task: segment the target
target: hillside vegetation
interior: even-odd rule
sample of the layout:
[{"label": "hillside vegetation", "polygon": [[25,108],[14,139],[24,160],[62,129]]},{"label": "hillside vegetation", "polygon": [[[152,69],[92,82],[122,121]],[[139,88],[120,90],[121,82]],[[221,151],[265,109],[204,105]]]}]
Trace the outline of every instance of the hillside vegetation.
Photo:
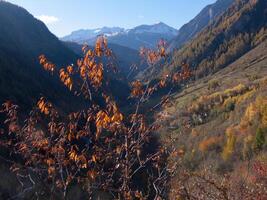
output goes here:
[{"label": "hillside vegetation", "polygon": [[[267,200],[267,0],[219,0],[203,9],[192,21],[182,27],[176,39],[176,30],[162,23],[151,25],[142,25],[130,30],[117,31],[98,35],[98,29],[76,31],[66,38],[74,38],[68,42],[62,42],[48,30],[46,26],[21,7],[0,0],[0,177],[0,199],[69,199],[168,200]],[[80,40],[90,32],[95,33],[89,38]],[[169,46],[162,36],[172,40]],[[137,51],[141,45],[147,46]]]},{"label": "hillside vegetation", "polygon": [[178,34],[175,38],[171,40],[169,45],[169,49],[177,49],[181,47],[188,42],[189,42],[201,31],[220,15],[224,13],[227,8],[235,1],[233,0],[218,0],[213,4],[206,6],[196,17],[186,24],[181,27],[178,32]]},{"label": "hillside vegetation", "polygon": [[266,13],[267,5],[267,1],[263,0],[236,0],[223,14],[216,19],[195,37],[193,40],[174,52],[170,62],[162,68],[158,66],[158,70],[152,74],[147,71],[144,75],[145,77],[150,76],[152,79],[160,74],[171,74],[177,72],[180,68],[181,64],[185,62],[190,65],[195,72],[197,78],[204,76],[217,71],[223,68],[258,45],[266,38],[267,24],[267,18]]},{"label": "hillside vegetation", "polygon": [[[232,178],[236,179],[230,188],[227,188],[231,198],[238,199],[242,198],[239,193],[234,190],[242,181],[249,188],[256,191],[265,186],[260,184],[266,182],[266,175],[263,177],[255,171],[255,163],[266,163],[267,159],[266,155],[267,149],[267,70],[267,40],[260,45],[224,69],[212,75],[190,84],[184,91],[173,96],[168,106],[155,116],[161,119],[162,128],[159,132],[163,144],[168,144],[173,145],[182,152],[181,156],[177,158],[181,164],[181,168],[173,182],[174,186],[173,191],[179,191],[179,178],[183,170],[187,170],[193,172],[203,173],[207,177],[212,175],[215,182],[220,182],[225,174],[229,174]],[[193,186],[202,180],[194,179],[185,181],[186,188],[196,194],[200,191]],[[257,181],[259,185],[253,185],[253,181]],[[172,195],[179,194],[174,192]]]}]

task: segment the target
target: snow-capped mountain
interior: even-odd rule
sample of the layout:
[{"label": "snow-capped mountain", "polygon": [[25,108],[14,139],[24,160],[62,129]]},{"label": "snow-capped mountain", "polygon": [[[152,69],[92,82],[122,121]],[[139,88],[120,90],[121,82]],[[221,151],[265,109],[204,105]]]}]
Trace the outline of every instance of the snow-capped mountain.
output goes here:
[{"label": "snow-capped mountain", "polygon": [[73,32],[69,35],[60,39],[64,41],[69,41],[79,43],[85,43],[92,44],[95,42],[97,35],[104,35],[108,37],[109,42],[134,49],[138,49],[142,46],[150,47],[154,47],[160,39],[169,40],[173,38],[178,34],[177,30],[161,22],[156,24],[150,25],[141,25],[136,27],[132,29],[126,29],[118,27],[111,27],[113,28],[105,27],[97,29],[79,30]]},{"label": "snow-capped mountain", "polygon": [[141,25],[136,27],[129,31],[129,32],[138,34],[143,33],[155,33],[171,35],[176,36],[177,34],[177,30],[161,22],[158,23],[153,25]]},{"label": "snow-capped mountain", "polygon": [[82,43],[88,40],[95,40],[95,38],[99,35],[106,35],[107,37],[116,35],[120,33],[125,31],[125,29],[118,27],[101,27],[103,28],[91,29],[82,29],[75,31],[74,31],[69,35],[68,35],[60,39],[64,41],[69,41],[73,42]]}]

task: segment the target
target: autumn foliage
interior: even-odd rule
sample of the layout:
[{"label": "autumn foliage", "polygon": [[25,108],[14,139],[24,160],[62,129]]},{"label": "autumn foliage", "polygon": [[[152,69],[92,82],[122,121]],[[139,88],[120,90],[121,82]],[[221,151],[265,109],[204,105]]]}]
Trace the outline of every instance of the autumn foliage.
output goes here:
[{"label": "autumn foliage", "polygon": [[[41,192],[37,189],[37,185],[49,185],[48,190],[51,197],[59,195],[66,199],[69,190],[74,184],[79,185],[85,190],[90,198],[100,193],[105,193],[116,199],[165,199],[167,192],[167,181],[174,168],[167,165],[164,161],[166,157],[170,152],[165,148],[158,147],[152,151],[147,151],[145,147],[149,146],[153,134],[158,127],[157,123],[148,124],[144,115],[139,112],[140,105],[149,99],[153,92],[166,86],[167,81],[165,77],[154,85],[137,80],[131,83],[132,90],[130,96],[136,103],[135,113],[124,115],[110,93],[106,92],[103,86],[108,65],[104,64],[103,60],[107,60],[112,56],[112,52],[108,47],[106,38],[101,36],[97,39],[94,50],[85,45],[82,50],[85,56],[78,60],[76,65],[59,68],[47,59],[44,54],[39,57],[40,63],[46,71],[58,76],[61,82],[72,92],[76,95],[83,95],[90,103],[89,108],[71,113],[66,116],[61,116],[54,105],[45,97],[41,97],[25,121],[21,121],[18,116],[18,107],[10,102],[4,103],[1,112],[7,114],[5,123],[7,132],[5,139],[1,144],[10,151],[10,156],[19,156],[20,162],[13,162],[11,169],[18,176],[23,176],[31,182],[27,189],[21,181],[23,191],[33,190],[36,194],[41,196]],[[166,57],[165,47],[166,43],[161,41],[156,50],[146,49],[141,49],[140,54],[152,67]],[[174,80],[188,78],[190,74],[188,65]],[[137,184],[135,180],[142,175],[142,181]]]}]

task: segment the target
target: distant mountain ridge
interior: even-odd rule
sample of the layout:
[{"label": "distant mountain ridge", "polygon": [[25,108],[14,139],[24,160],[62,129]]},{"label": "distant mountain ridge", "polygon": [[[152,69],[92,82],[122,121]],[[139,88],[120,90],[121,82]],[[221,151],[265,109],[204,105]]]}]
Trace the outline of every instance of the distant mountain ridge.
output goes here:
[{"label": "distant mountain ridge", "polygon": [[141,25],[136,27],[132,29],[129,29],[128,32],[131,33],[141,34],[146,32],[149,33],[155,33],[164,34],[172,36],[175,36],[177,34],[177,30],[176,29],[169,26],[162,22],[159,22],[159,23],[151,25]]},{"label": "distant mountain ridge", "polygon": [[118,34],[125,31],[125,29],[124,28],[116,27],[101,27],[103,28],[91,29],[82,29],[75,31],[74,30],[71,34],[61,38],[61,40],[66,41],[79,43],[83,43],[86,40],[90,41],[91,39],[93,44],[94,41],[95,39],[98,35],[105,35],[110,36]]},{"label": "distant mountain ridge", "polygon": [[61,38],[61,40],[70,42],[83,43],[93,44],[95,42],[95,38],[99,35],[106,35],[112,43],[131,48],[138,49],[142,46],[151,47],[155,47],[157,41],[162,38],[169,41],[169,49],[179,48],[192,39],[204,28],[211,22],[223,13],[236,0],[217,0],[216,2],[207,6],[193,19],[178,30],[165,24],[166,23],[161,22],[151,25],[142,25],[135,27],[131,29],[126,29],[119,27],[105,27],[94,29],[82,29],[74,31],[70,34],[66,36]]},{"label": "distant mountain ridge", "polygon": [[70,35],[61,38],[61,40],[66,41],[80,43],[85,43],[92,44],[95,42],[97,35],[103,35],[107,36],[110,43],[118,44],[118,45],[134,49],[138,49],[142,46],[150,47],[154,47],[160,39],[170,40],[177,35],[177,30],[161,22],[156,24],[150,25],[141,25],[136,27],[132,29],[126,29],[118,27],[105,27],[97,29],[90,29],[86,30],[82,29],[77,31],[72,32]]}]

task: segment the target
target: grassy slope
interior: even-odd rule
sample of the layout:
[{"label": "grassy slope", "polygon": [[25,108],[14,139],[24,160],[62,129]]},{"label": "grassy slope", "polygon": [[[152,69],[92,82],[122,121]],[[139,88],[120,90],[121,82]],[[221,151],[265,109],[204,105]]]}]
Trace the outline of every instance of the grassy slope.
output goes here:
[{"label": "grassy slope", "polygon": [[[217,174],[228,172],[234,173],[243,164],[248,161],[247,153],[250,154],[252,160],[260,159],[266,150],[266,141],[262,151],[256,153],[252,150],[255,145],[256,129],[261,126],[259,117],[263,113],[252,115],[251,121],[248,120],[248,110],[250,105],[255,110],[254,105],[261,106],[266,109],[267,91],[267,40],[260,45],[243,56],[227,67],[211,76],[206,77],[188,85],[189,86],[180,93],[176,93],[173,97],[172,104],[162,110],[157,116],[161,118],[163,127],[160,131],[161,140],[166,144],[170,139],[174,139],[172,143],[179,149],[182,149],[185,153],[182,159],[183,167],[193,170],[200,170],[209,165],[213,171]],[[227,140],[226,131],[230,132],[231,127],[236,140],[233,152],[224,159],[222,155],[226,147]],[[250,151],[245,148],[245,141],[249,138],[249,145]],[[209,89],[213,82],[218,85],[212,89]],[[224,95],[223,99],[215,98]],[[266,154],[262,158],[266,161]]]}]

